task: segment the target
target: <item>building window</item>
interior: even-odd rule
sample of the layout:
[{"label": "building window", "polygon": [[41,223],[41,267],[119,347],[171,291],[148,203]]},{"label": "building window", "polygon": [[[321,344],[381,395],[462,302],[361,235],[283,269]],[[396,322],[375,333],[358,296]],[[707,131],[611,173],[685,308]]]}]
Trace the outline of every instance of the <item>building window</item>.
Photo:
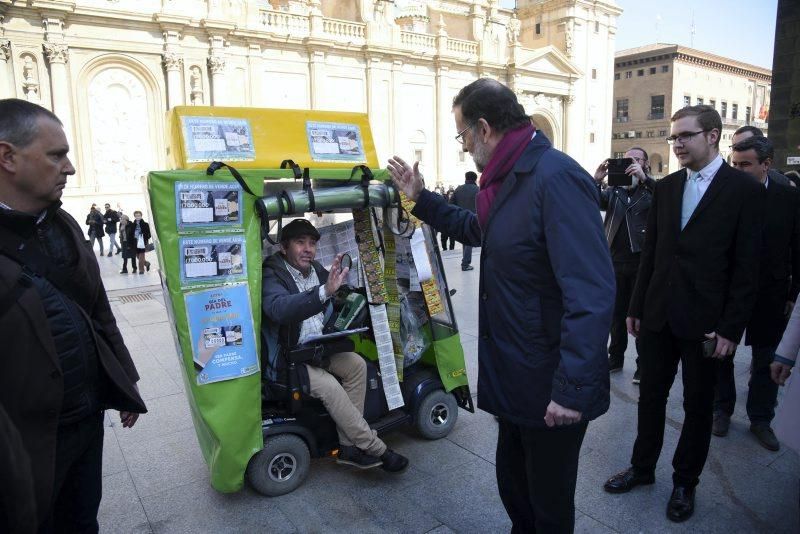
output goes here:
[{"label": "building window", "polygon": [[597,33],[599,32],[600,25],[599,21],[595,21],[594,24],[594,32]]},{"label": "building window", "polygon": [[597,69],[593,68],[592,71],[592,79],[597,79]]},{"label": "building window", "polygon": [[414,152],[415,161],[420,162],[423,160],[423,150],[421,149],[415,149]]},{"label": "building window", "polygon": [[646,137],[651,138],[655,137],[654,136],[654,131],[647,131],[646,133]]},{"label": "building window", "polygon": [[747,106],[746,109],[745,118],[746,124],[749,124],[751,122],[752,116],[752,111],[750,106]]},{"label": "building window", "polygon": [[644,69],[638,69],[637,72],[637,76],[642,77],[640,76],[644,76]]},{"label": "building window", "polygon": [[535,34],[537,35],[541,35],[541,25],[540,23],[536,23],[535,26]]},{"label": "building window", "polygon": [[666,137],[667,135],[667,130],[659,130],[659,137]]},{"label": "building window", "polygon": [[640,131],[636,131],[635,133],[635,137],[637,138],[641,138],[642,136],[642,132]]},{"label": "building window", "polygon": [[656,69],[655,67],[651,67],[649,70],[649,74],[652,75],[656,74]]},{"label": "building window", "polygon": [[659,161],[658,164],[658,173],[663,173],[663,161]]},{"label": "building window", "polygon": [[722,118],[726,118],[727,114],[727,102],[723,101],[721,102],[721,106],[720,113]]},{"label": "building window", "polygon": [[716,109],[716,100],[711,99],[710,101],[709,99],[709,104],[711,107]]},{"label": "building window", "polygon": [[624,157],[624,152],[615,152],[614,154],[614,158],[619,159]]},{"label": "building window", "polygon": [[731,117],[734,121],[738,119],[738,104],[732,104],[731,111]]},{"label": "building window", "polygon": [[614,80],[620,80],[620,73],[615,73],[614,78]]},{"label": "building window", "polygon": [[661,72],[664,73],[668,73],[669,71],[669,65],[662,65],[661,68]]},{"label": "building window", "polygon": [[466,153],[462,150],[459,150],[458,153],[458,159],[460,163],[464,163],[466,158],[465,157]]},{"label": "building window", "polygon": [[648,118],[652,120],[653,119],[664,119],[664,95],[656,95],[651,97],[651,106],[650,113]]},{"label": "building window", "polygon": [[704,103],[704,98],[702,97],[697,97],[697,105],[703,105]]},{"label": "building window", "polygon": [[684,107],[690,106],[691,104],[691,97],[687,95],[686,94],[683,98],[683,101]]},{"label": "building window", "polygon": [[590,133],[589,140],[590,143],[595,143],[595,133]]},{"label": "building window", "polygon": [[616,101],[616,122],[628,122],[629,116],[628,112],[629,100],[627,99],[620,99]]},{"label": "building window", "polygon": [[627,71],[625,75],[625,78],[628,79],[632,78],[632,71]]}]

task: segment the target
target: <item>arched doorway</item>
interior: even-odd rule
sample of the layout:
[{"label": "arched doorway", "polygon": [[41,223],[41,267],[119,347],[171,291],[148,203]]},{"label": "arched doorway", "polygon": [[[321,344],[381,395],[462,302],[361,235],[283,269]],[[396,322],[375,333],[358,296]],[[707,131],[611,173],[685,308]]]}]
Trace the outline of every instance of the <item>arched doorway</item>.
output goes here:
[{"label": "arched doorway", "polygon": [[531,120],[537,131],[541,131],[551,142],[554,147],[559,148],[561,144],[554,126],[550,119],[539,113],[536,113],[531,116]]},{"label": "arched doorway", "polygon": [[665,165],[663,158],[660,154],[655,153],[649,155],[649,160],[651,171],[651,175],[658,178],[663,177],[666,173]]}]

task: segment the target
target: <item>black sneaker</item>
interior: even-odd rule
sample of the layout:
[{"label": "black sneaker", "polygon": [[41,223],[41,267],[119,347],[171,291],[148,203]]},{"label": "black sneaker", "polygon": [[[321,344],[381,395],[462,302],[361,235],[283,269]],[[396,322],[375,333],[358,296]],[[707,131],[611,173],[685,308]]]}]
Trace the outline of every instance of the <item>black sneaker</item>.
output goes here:
[{"label": "black sneaker", "polygon": [[609,357],[608,362],[609,372],[612,373],[618,372],[622,370],[624,363],[624,359],[620,358],[613,357]]},{"label": "black sneaker", "polygon": [[339,464],[350,465],[362,469],[368,469],[377,467],[382,465],[382,461],[378,457],[367,454],[355,446],[340,446],[336,461]]},{"label": "black sneaker", "polygon": [[633,376],[632,383],[635,385],[639,385],[640,383],[640,370],[637,368]]},{"label": "black sneaker", "polygon": [[470,265],[465,265],[467,266],[462,266],[461,269],[463,271],[469,271],[474,270],[474,267]]},{"label": "black sneaker", "polygon": [[404,471],[407,467],[409,462],[407,458],[387,448],[386,452],[380,457],[382,464],[382,469],[388,472],[397,473]]},{"label": "black sneaker", "polygon": [[124,269],[120,271],[119,274],[128,274],[128,271]]}]

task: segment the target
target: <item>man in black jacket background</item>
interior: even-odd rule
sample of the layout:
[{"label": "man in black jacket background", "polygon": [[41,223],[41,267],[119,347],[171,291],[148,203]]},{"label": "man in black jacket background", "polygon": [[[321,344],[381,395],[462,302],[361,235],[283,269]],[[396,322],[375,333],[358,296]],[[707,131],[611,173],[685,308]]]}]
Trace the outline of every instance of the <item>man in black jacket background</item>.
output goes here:
[{"label": "man in black jacket background", "polygon": [[[655,182],[648,174],[650,170],[646,151],[638,147],[632,147],[625,153],[624,158],[630,158],[634,161],[625,171],[632,179],[633,183],[629,186],[606,186],[603,182],[608,173],[608,159],[599,166],[594,175],[600,194],[600,208],[605,211],[604,228],[609,245],[616,279],[616,293],[614,311],[610,332],[609,357],[609,371],[612,373],[621,371],[624,363],[624,356],[628,343],[628,334],[625,321],[639,266],[640,256],[645,236],[646,219],[650,209]],[[639,344],[637,339],[637,366],[633,378],[633,383],[638,384],[640,380],[638,361]]]},{"label": "man in black jacket background", "polygon": [[[749,174],[763,186],[765,191],[765,213],[760,258],[758,294],[754,310],[746,329],[745,344],[752,346],[752,360],[746,409],[751,423],[750,429],[764,448],[775,451],[779,450],[779,442],[769,425],[775,414],[778,386],[770,377],[770,365],[800,290],[800,196],[795,188],[775,182],[769,172],[774,152],[772,143],[763,136],[751,136],[733,145],[732,162],[734,167]],[[736,392],[733,368],[733,359],[729,358],[720,363],[715,399],[713,433],[721,437],[727,434],[736,401]]]},{"label": "man in black jacket background", "polygon": [[[476,203],[475,199],[479,189],[476,183],[477,179],[477,174],[472,171],[465,172],[465,183],[457,187],[450,198],[450,203],[475,213],[476,211]],[[462,271],[469,271],[475,268],[471,265],[472,257],[472,246],[466,244],[462,244],[463,249],[461,267]]]},{"label": "man in black jacket background", "polygon": [[121,253],[121,248],[116,238],[117,232],[117,226],[120,220],[118,212],[111,209],[110,203],[105,203],[105,211],[103,215],[103,221],[105,225],[105,233],[108,235],[109,243],[108,257],[113,256],[114,246],[117,250],[117,254]]}]

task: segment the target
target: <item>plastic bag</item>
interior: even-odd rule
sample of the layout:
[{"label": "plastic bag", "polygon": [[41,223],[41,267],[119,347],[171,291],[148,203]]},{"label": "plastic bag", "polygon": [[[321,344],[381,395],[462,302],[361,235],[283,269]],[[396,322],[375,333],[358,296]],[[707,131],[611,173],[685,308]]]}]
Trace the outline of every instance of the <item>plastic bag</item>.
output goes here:
[{"label": "plastic bag", "polygon": [[[401,325],[400,332],[402,347],[404,358],[403,366],[407,367],[417,362],[422,356],[429,344],[423,333],[423,323],[415,312],[413,300],[422,300],[413,298],[413,293],[409,293],[401,302]],[[420,303],[424,306],[424,300]]]}]

